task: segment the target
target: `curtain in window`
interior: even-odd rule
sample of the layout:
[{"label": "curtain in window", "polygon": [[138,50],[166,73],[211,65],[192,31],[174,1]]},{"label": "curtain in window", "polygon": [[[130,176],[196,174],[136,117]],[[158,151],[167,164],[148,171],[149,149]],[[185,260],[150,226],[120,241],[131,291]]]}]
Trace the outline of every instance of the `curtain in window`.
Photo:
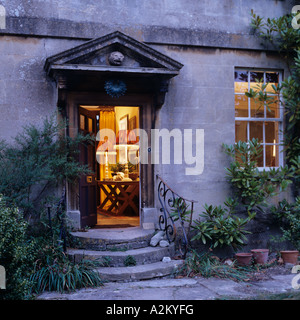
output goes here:
[{"label": "curtain in window", "polygon": [[[111,108],[106,108],[100,111],[99,125],[99,129],[110,129],[114,131],[115,133],[116,127],[115,114],[114,107],[109,107]],[[100,180],[104,180],[105,178],[105,161],[101,161],[101,164],[99,165],[100,173]],[[102,192],[101,190],[100,195],[101,202],[105,199],[105,195],[103,191]],[[108,148],[110,153],[113,146],[109,141],[108,146],[112,146]],[[108,163],[112,161],[110,156],[109,153],[107,159]],[[98,148],[101,148],[101,144],[105,141],[100,141]],[[109,203],[106,204],[109,205]]]}]

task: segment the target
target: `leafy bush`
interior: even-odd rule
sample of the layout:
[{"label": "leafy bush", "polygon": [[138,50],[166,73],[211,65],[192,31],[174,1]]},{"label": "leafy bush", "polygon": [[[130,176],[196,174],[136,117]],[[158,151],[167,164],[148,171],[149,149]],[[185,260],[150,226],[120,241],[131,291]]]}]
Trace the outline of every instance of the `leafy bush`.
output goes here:
[{"label": "leafy bush", "polygon": [[[257,33],[263,39],[266,44],[271,43],[275,46],[281,57],[283,57],[289,68],[290,74],[277,88],[273,88],[280,102],[285,107],[286,125],[283,143],[288,166],[293,169],[293,189],[295,198],[299,195],[300,185],[300,169],[299,171],[300,155],[300,53],[299,46],[300,42],[299,31],[297,28],[293,28],[292,21],[297,14],[287,14],[283,16],[275,18],[263,18],[251,11],[251,25]],[[263,98],[261,89],[256,94]],[[266,102],[262,98],[262,103]],[[250,92],[250,98],[253,93]]]},{"label": "leafy bush", "polygon": [[12,145],[7,145],[4,141],[0,141],[0,191],[10,204],[17,203],[25,217],[38,217],[41,204],[47,193],[52,188],[65,181],[74,182],[81,174],[89,172],[87,166],[79,164],[77,159],[79,151],[79,145],[83,143],[93,143],[93,139],[89,136],[78,135],[75,139],[64,135],[63,133],[66,128],[65,124],[57,121],[56,116],[45,119],[41,128],[33,125],[29,125],[24,128],[23,132],[16,136]]},{"label": "leafy bush", "polygon": [[[58,185],[64,185],[66,181],[71,183],[77,180],[79,176],[90,172],[88,167],[78,162],[79,145],[93,143],[93,137],[79,135],[73,139],[63,134],[66,129],[65,123],[57,122],[56,115],[45,119],[41,128],[30,124],[15,139],[14,144],[8,145],[4,142],[0,141],[0,192],[4,193],[0,200],[0,264],[6,268],[7,282],[7,290],[1,292],[3,299],[29,299],[32,292],[39,292],[43,289],[70,290],[77,287],[99,285],[101,281],[97,273],[93,272],[91,262],[82,262],[76,265],[69,262],[63,251],[59,235],[60,229],[60,224],[54,223],[55,216],[51,219],[52,227],[50,231],[49,225],[42,220],[41,216],[45,202],[58,203],[54,193]],[[33,218],[35,224],[28,224],[29,218]]]},{"label": "leafy bush", "polygon": [[250,215],[244,219],[233,214],[236,203],[233,199],[229,198],[225,202],[225,207],[208,205],[204,205],[205,211],[199,216],[205,218],[205,220],[197,219],[195,221],[195,225],[191,226],[196,230],[196,235],[192,239],[192,241],[199,240],[204,244],[209,243],[212,248],[227,246],[231,246],[235,250],[244,245],[246,239],[246,234],[251,233],[246,230],[246,226],[254,216]]},{"label": "leafy bush", "polygon": [[76,264],[71,262],[66,256],[62,250],[62,246],[58,237],[58,224],[52,219],[53,232],[49,231],[49,226],[41,223],[36,234],[28,233],[29,225],[20,212],[16,207],[9,207],[2,196],[0,198],[0,265],[4,266],[6,271],[6,290],[0,290],[0,298],[6,300],[19,300],[30,299],[33,293],[39,293],[45,290],[68,291],[89,286],[98,286],[103,284],[98,274],[94,269],[98,263],[84,260]]},{"label": "leafy bush", "polygon": [[[253,219],[258,211],[263,211],[262,206],[267,206],[267,199],[276,195],[287,187],[291,182],[290,178],[293,174],[288,167],[272,168],[268,171],[264,170],[260,171],[257,166],[262,150],[261,146],[257,138],[247,142],[240,141],[233,145],[222,144],[226,153],[234,159],[229,168],[226,168],[227,173],[227,177],[233,189],[234,194],[234,198],[229,198],[224,202],[224,206],[215,206],[204,204],[205,211],[199,216],[206,219],[197,219],[192,227],[196,230],[196,234],[191,241],[199,240],[205,244],[208,242],[212,248],[225,246],[229,246],[236,250],[245,244],[247,239],[246,235],[250,233],[246,228],[249,222]],[[237,205],[242,205],[248,214],[248,218],[242,218],[234,214]]]},{"label": "leafy bush", "polygon": [[262,210],[261,206],[267,206],[267,199],[276,195],[282,191],[284,191],[291,182],[292,173],[288,167],[271,168],[268,170],[259,170],[257,165],[262,152],[261,144],[258,141],[258,139],[253,139],[247,142],[240,141],[233,145],[229,145],[223,144],[225,151],[234,161],[231,163],[229,168],[226,168],[228,181],[229,181],[233,189],[234,194],[241,204],[249,211],[255,208]]},{"label": "leafy bush", "polygon": [[27,236],[28,223],[23,219],[22,215],[16,207],[9,207],[1,195],[0,198],[0,265],[4,266],[6,271],[6,290],[0,290],[0,298],[6,300],[19,300],[28,298],[31,284],[32,284],[29,278],[35,258],[35,240],[29,240]]},{"label": "leafy bush", "polygon": [[[187,222],[190,223],[192,218],[192,212],[189,208],[189,206],[183,198],[175,198],[172,204],[171,209],[170,215],[174,222],[180,220],[183,224],[183,222]],[[180,214],[180,218],[179,216]]]},{"label": "leafy bush", "polygon": [[[35,227],[36,229],[34,236],[36,240],[36,257],[30,278],[31,283],[32,283],[31,294],[40,293],[46,290],[51,291],[57,291],[61,292],[66,291],[71,291],[79,288],[91,286],[92,287],[103,285],[99,274],[94,270],[94,268],[103,264],[97,261],[83,260],[77,263],[70,261],[63,249],[64,244],[63,243],[60,236],[61,228],[60,230],[61,222],[57,215],[52,216],[50,222],[45,212],[43,212],[38,227]],[[69,246],[74,241],[69,232],[68,226],[66,229],[66,238]]]},{"label": "leafy bush", "polygon": [[291,242],[296,249],[300,250],[300,197],[297,197],[295,203],[290,203],[285,199],[279,202],[277,206],[272,206],[271,211],[275,216],[278,220],[281,227],[280,228],[282,232],[282,236],[281,240],[287,240]]}]

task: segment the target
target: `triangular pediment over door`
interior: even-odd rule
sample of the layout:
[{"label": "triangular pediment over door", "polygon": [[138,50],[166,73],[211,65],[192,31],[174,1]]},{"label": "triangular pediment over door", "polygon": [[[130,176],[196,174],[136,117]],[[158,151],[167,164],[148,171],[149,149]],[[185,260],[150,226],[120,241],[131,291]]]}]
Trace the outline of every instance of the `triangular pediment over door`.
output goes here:
[{"label": "triangular pediment over door", "polygon": [[67,82],[70,85],[78,83],[80,76],[82,81],[83,77],[97,77],[104,80],[111,76],[135,79],[146,79],[155,81],[155,88],[160,91],[164,91],[169,79],[179,74],[179,70],[184,66],[180,63],[145,44],[130,37],[118,31],[90,41],[48,58],[45,64],[45,69],[48,75],[64,86]]}]

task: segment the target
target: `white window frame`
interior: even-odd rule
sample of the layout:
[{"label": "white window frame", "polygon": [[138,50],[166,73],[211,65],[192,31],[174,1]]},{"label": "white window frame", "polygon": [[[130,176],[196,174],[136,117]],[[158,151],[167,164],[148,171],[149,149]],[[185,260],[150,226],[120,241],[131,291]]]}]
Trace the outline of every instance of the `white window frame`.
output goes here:
[{"label": "white window frame", "polygon": [[[237,121],[247,121],[247,139],[251,138],[250,137],[250,122],[279,122],[278,135],[278,143],[265,143],[265,125],[263,125],[263,141],[261,144],[263,147],[263,161],[264,167],[258,167],[259,170],[269,170],[272,168],[277,168],[284,165],[284,161],[283,148],[281,144],[283,140],[283,129],[284,113],[284,109],[280,101],[279,103],[279,118],[267,118],[266,112],[266,106],[264,106],[264,118],[259,118],[251,117],[251,111],[250,104],[251,98],[246,97],[248,100],[248,117],[235,117],[235,125]],[[279,157],[278,159],[279,163],[279,167],[266,167],[266,157],[265,146],[272,145],[278,146]],[[257,72],[264,73],[264,83],[266,83],[266,73],[270,73],[277,72],[279,75],[279,85],[282,81],[282,74],[283,74],[281,70],[252,68],[235,68],[234,71],[241,71],[248,72],[248,92],[250,89],[250,72]],[[234,95],[245,95],[245,92],[235,92],[234,88]],[[283,99],[280,94],[280,100]],[[270,97],[273,94],[269,94]],[[273,96],[278,96],[275,94]]]}]

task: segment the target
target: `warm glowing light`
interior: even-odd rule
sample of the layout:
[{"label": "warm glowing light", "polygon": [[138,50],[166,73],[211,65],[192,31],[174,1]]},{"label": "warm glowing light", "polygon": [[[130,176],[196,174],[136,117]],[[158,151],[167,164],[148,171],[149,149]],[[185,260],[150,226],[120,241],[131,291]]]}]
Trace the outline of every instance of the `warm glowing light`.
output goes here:
[{"label": "warm glowing light", "polygon": [[[275,159],[276,155],[276,145],[273,145],[273,156]],[[274,139],[273,142],[274,143],[277,141]]]}]

